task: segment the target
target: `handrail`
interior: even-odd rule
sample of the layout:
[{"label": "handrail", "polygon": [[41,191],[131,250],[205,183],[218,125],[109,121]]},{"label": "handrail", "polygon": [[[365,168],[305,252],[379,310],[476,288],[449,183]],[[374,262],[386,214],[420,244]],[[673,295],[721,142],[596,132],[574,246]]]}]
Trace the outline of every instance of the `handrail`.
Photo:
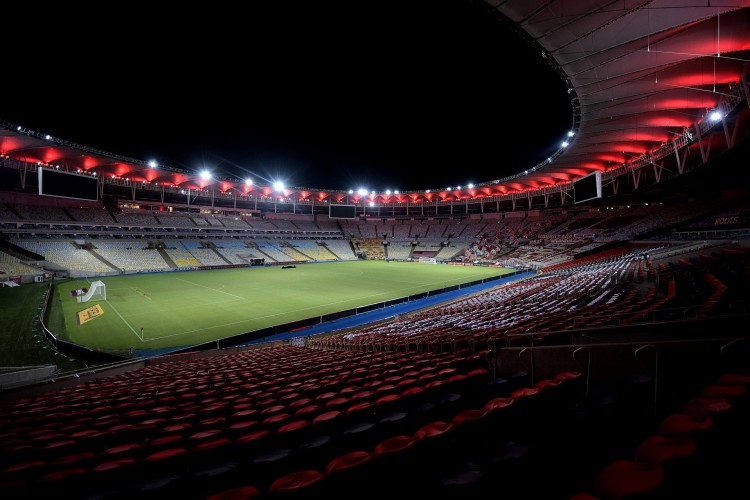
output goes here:
[{"label": "handrail", "polygon": [[640,363],[642,367],[648,371],[650,371],[646,364],[639,359],[639,354],[645,349],[650,348],[654,350],[655,356],[653,373],[654,387],[653,389],[654,393],[654,412],[656,412],[658,400],[658,381],[659,359],[659,352],[654,344],[647,344],[640,347],[634,351],[634,356],[636,360]]},{"label": "handrail", "polygon": [[726,355],[725,350],[729,348],[733,345],[742,342],[746,342],[746,339],[742,338],[736,338],[724,344],[720,347],[720,354],[722,357]]},{"label": "handrail", "polygon": [[[533,386],[535,383],[535,363],[534,348],[524,347],[520,352],[519,350],[518,356],[519,360],[525,364],[529,369],[530,374],[531,378],[531,385]],[[525,363],[522,358],[523,354],[528,350],[530,351],[531,363]]]},{"label": "handrail", "polygon": [[[577,365],[578,365],[582,372],[585,371],[586,376],[585,391],[585,399],[588,399],[589,394],[591,367],[591,354],[590,350],[587,346],[583,346],[578,348],[573,351],[573,358]],[[577,354],[582,351],[587,354],[587,360],[586,369],[584,370],[582,365],[577,358]]]}]

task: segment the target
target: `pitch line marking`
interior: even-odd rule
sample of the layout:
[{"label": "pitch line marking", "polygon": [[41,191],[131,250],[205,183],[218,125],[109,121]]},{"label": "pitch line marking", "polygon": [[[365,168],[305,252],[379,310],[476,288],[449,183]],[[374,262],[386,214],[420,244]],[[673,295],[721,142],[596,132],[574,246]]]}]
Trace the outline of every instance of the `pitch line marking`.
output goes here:
[{"label": "pitch line marking", "polygon": [[[144,342],[144,340],[135,330],[125,319],[114,306],[114,305],[107,300],[105,298],[105,301],[120,318],[128,327],[141,342]],[[89,284],[91,284],[91,280],[87,280]]]}]

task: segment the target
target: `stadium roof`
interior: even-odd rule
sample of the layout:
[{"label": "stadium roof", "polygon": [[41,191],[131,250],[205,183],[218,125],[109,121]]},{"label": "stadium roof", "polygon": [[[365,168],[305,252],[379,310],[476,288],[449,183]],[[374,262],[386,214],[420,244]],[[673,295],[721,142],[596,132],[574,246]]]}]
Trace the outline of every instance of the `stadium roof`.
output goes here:
[{"label": "stadium roof", "polygon": [[[363,198],[377,202],[421,202],[468,199],[559,190],[579,178],[595,171],[612,174],[639,168],[658,159],[655,152],[669,154],[697,138],[703,155],[700,129],[694,126],[708,120],[712,111],[719,110],[716,127],[724,127],[727,146],[736,136],[736,122],[726,115],[727,110],[741,109],[747,115],[749,106],[737,106],[738,99],[747,105],[750,41],[750,0],[698,1],[672,0],[651,1],[557,0],[485,0],[484,5],[503,23],[519,32],[538,50],[566,83],[574,111],[570,138],[549,159],[518,174],[448,191],[352,194],[342,191],[289,187],[276,194],[272,186],[245,184],[244,179],[203,179],[194,172],[148,164],[143,160],[124,157],[69,142],[5,123],[0,128],[0,153],[9,157],[75,171],[79,169],[106,178],[188,189],[214,189],[239,195],[258,194],[296,199],[358,202]],[[535,109],[532,101],[528,107],[544,121],[544,109]]]}]

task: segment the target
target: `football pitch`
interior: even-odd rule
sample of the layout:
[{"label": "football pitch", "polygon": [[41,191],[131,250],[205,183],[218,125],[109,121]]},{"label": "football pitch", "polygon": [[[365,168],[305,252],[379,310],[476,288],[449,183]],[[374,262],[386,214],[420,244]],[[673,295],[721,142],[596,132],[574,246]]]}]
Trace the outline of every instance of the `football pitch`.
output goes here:
[{"label": "football pitch", "polygon": [[73,280],[57,284],[50,305],[50,316],[59,315],[56,324],[64,324],[64,332],[52,331],[60,338],[100,351],[145,350],[183,347],[366,305],[510,273],[510,269],[377,261],[373,260],[299,265],[291,270],[276,266],[218,270],[132,275],[103,278],[106,288],[106,299],[78,303],[70,291],[89,286],[89,280]]}]

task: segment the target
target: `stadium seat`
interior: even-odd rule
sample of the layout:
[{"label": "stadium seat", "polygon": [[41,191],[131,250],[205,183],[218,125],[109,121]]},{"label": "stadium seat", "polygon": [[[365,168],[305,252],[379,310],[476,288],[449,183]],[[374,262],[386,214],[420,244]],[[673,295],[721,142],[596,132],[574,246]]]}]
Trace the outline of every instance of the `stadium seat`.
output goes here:
[{"label": "stadium seat", "polygon": [[326,475],[316,470],[301,470],[288,473],[274,480],[270,485],[268,489],[269,496],[273,498],[308,498],[317,496],[321,490],[322,486],[320,483],[326,479]]},{"label": "stadium seat", "polygon": [[593,490],[593,494],[597,497],[605,499],[620,500],[660,498],[658,491],[664,482],[665,474],[661,464],[626,460],[617,460],[603,469],[595,479]]},{"label": "stadium seat", "polygon": [[239,487],[233,488],[215,493],[207,497],[207,500],[253,500],[261,497],[262,495],[261,491],[257,488],[253,486],[241,486]]}]

